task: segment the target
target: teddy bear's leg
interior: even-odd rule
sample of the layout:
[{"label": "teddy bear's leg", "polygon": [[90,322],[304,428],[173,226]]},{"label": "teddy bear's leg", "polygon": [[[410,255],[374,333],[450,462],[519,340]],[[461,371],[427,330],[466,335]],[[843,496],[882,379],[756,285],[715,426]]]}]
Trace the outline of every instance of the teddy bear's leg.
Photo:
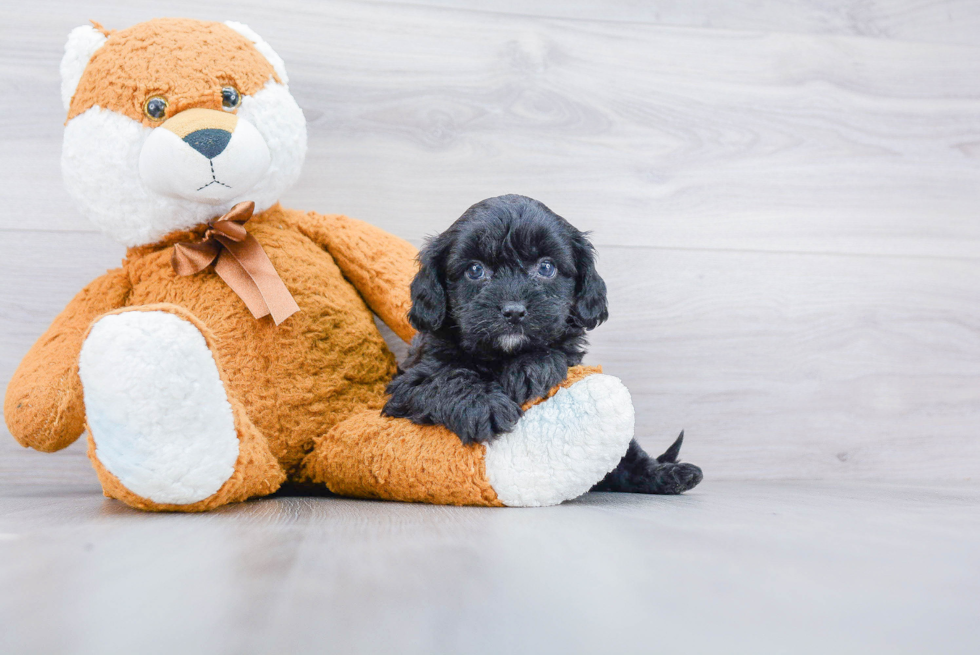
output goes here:
[{"label": "teddy bear's leg", "polygon": [[302,473],[307,481],[326,484],[331,491],[342,495],[444,504],[499,506],[551,506],[585,493],[619,463],[633,437],[634,413],[629,392],[618,379],[581,367],[571,368],[569,378],[546,399],[529,407],[513,431],[484,444],[463,445],[457,436],[441,426],[420,426],[406,420],[381,416],[377,410],[360,412],[346,419],[321,438],[305,460]]},{"label": "teddy bear's leg", "polygon": [[270,451],[265,438],[250,421],[241,402],[230,394],[215,353],[209,331],[187,312],[173,305],[154,305],[112,312],[95,321],[84,341],[79,361],[89,439],[89,454],[107,495],[140,509],[171,511],[203,511],[231,502],[274,492],[286,477]]}]

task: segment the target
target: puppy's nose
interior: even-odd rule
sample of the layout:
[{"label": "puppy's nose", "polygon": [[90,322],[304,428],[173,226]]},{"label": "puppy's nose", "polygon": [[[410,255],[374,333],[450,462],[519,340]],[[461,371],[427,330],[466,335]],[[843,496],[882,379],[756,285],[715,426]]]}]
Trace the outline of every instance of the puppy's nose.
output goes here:
[{"label": "puppy's nose", "polygon": [[526,308],[524,304],[516,302],[511,302],[503,305],[502,310],[502,314],[510,323],[515,324],[520,323],[526,315]]}]

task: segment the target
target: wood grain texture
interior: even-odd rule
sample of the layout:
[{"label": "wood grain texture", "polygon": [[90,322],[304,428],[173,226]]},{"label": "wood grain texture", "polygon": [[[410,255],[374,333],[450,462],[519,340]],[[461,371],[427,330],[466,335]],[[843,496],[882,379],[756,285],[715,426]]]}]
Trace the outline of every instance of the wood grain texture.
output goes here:
[{"label": "wood grain texture", "polygon": [[479,0],[383,0],[389,2],[531,16],[635,23],[639,22],[665,26],[794,33],[859,36],[869,38],[980,45],[980,5],[970,0],[889,0],[885,2],[842,0],[770,0],[764,3],[724,0],[662,0],[654,2],[638,2],[634,0],[606,0],[599,2],[588,0],[495,0],[490,3]]},{"label": "wood grain texture", "polygon": [[864,483],[708,481],[689,495],[671,498],[594,493],[561,507],[528,510],[436,507],[332,498],[274,498],[226,508],[207,515],[145,515],[100,496],[97,487],[70,484],[0,485],[0,651],[7,653],[465,653],[925,653],[972,654],[980,647],[976,616],[980,574],[980,492],[976,487],[901,487]]},{"label": "wood grain texture", "polygon": [[684,457],[720,477],[779,478],[844,478],[909,480],[976,479],[980,464],[980,403],[980,304],[975,302],[980,284],[980,262],[930,259],[658,250],[606,247],[598,269],[609,280],[611,320],[595,331],[588,361],[602,364],[607,372],[620,376],[632,392],[637,409],[637,433],[648,450],[662,452],[681,428],[686,430]]},{"label": "wood grain texture", "polygon": [[[470,202],[513,190],[539,197],[580,227],[593,230],[612,301],[612,320],[594,334],[591,361],[622,377],[635,395],[640,439],[650,450],[662,449],[681,428],[688,430],[684,456],[718,478],[796,478],[918,480],[974,478],[980,464],[980,304],[980,183],[980,50],[968,37],[973,11],[964,3],[777,3],[761,13],[750,3],[603,3],[601,11],[581,2],[516,5],[503,0],[481,7],[458,1],[283,3],[179,1],[167,4],[168,14],[247,21],[273,44],[289,64],[292,88],[310,121],[310,152],[303,178],[282,200],[291,207],[352,214],[418,243],[424,235],[444,229]],[[4,387],[20,357],[81,285],[116,264],[123,252],[81,219],[61,186],[59,163],[62,123],[57,70],[66,33],[91,17],[116,28],[158,15],[158,2],[40,2],[0,6],[0,190],[7,210],[0,219],[0,381]],[[1,469],[83,479],[89,472],[80,447],[52,457],[25,452],[4,434],[0,439]]]},{"label": "wood grain texture", "polygon": [[[676,28],[646,24],[554,19],[410,6],[342,2],[308,5],[293,0],[276,5],[176,2],[167,6],[176,14],[247,20],[278,48],[290,66],[293,91],[310,119],[310,157],[301,183],[284,198],[290,205],[359,216],[412,239],[439,230],[475,200],[513,190],[538,197],[595,232],[599,244],[976,257],[980,254],[980,223],[974,220],[980,194],[980,55],[977,48],[838,36]],[[86,229],[59,184],[58,155],[63,113],[59,104],[57,67],[66,31],[94,14],[108,25],[127,25],[155,14],[158,3],[75,3],[69,8],[50,0],[28,8],[9,6],[2,13],[5,85],[0,127],[17,137],[4,140],[0,156],[13,207],[36,208],[38,195],[46,199],[35,215],[10,214],[0,217],[0,228]]]}]

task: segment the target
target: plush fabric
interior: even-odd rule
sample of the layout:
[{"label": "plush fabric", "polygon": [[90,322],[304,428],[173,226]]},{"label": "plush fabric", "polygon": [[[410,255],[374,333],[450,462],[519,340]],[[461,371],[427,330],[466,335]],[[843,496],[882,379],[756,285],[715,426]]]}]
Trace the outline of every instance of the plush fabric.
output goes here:
[{"label": "plush fabric", "polygon": [[83,385],[87,422],[93,435],[98,435],[97,459],[131,491],[158,503],[189,504],[214,495],[233,474],[240,452],[233,410],[213,355],[202,333],[192,322],[162,308],[152,311],[149,306],[133,311],[109,313],[96,321],[84,343],[79,357],[79,375]]},{"label": "plush fabric", "polygon": [[[364,251],[353,248],[343,257],[346,264],[358,268],[351,277],[373,278],[366,271],[375,268],[391,282],[389,299],[370,287],[365,295],[377,299],[377,313],[402,335],[412,334],[403,310],[408,304],[408,284],[415,271],[412,245],[358,220],[286,210],[277,206],[248,221],[246,228],[260,243],[302,310],[277,327],[268,319],[254,320],[241,300],[211,268],[189,278],[176,275],[170,262],[173,243],[200,239],[205,228],[172,234],[157,243],[130,249],[122,267],[85,288],[28,355],[8,387],[5,414],[12,433],[24,444],[51,451],[67,446],[82,433],[84,412],[77,364],[82,338],[93,319],[112,309],[165,303],[181,307],[215,335],[215,349],[234,395],[248,399],[251,420],[267,436],[271,449],[287,473],[293,473],[314,439],[356,410],[382,406],[384,389],[395,370],[395,361],[374,324],[370,308],[329,254],[330,244],[317,244],[298,227],[320,234],[329,223],[336,245],[372,242],[378,248]],[[46,378],[58,386],[65,372],[69,373],[68,398],[54,393],[45,407],[36,394],[48,396]],[[63,355],[66,371],[48,372],[49,361]]]},{"label": "plush fabric", "polygon": [[[294,473],[302,456],[311,449],[313,439],[356,410],[381,406],[385,385],[394,373],[395,363],[374,323],[371,310],[330,254],[330,243],[318,244],[303,231],[328,220],[340,244],[371,240],[379,248],[360,258],[356,249],[346,253],[346,263],[359,269],[351,274],[372,277],[367,271],[377,269],[396,282],[400,271],[401,283],[389,287],[390,296],[407,296],[408,281],[415,271],[411,245],[374,227],[341,216],[325,217],[276,207],[252,218],[245,226],[267,252],[272,263],[302,310],[277,327],[269,319],[255,320],[240,299],[211,268],[191,277],[176,276],[170,262],[173,243],[198,239],[204,230],[176,233],[154,244],[128,250],[124,267],[133,283],[129,305],[168,303],[185,308],[216,336],[217,357],[227,374],[231,393],[249,401],[249,417],[269,441],[271,449],[288,475]],[[405,333],[406,318],[391,309],[408,301],[378,297],[378,314]]]},{"label": "plush fabric", "polygon": [[131,288],[129,278],[122,269],[114,269],[89,284],[80,291],[27,353],[8,384],[5,395],[4,414],[9,431],[21,445],[45,452],[53,452],[66,447],[75,441],[84,430],[85,420],[81,382],[78,375],[78,354],[92,321],[105,313],[126,304]]},{"label": "plush fabric", "polygon": [[[225,212],[240,201],[254,201],[257,213],[270,208],[299,176],[306,151],[305,117],[286,87],[285,67],[269,46],[245,26],[180,19],[157,19],[115,32],[82,26],[71,33],[62,64],[64,97],[68,97],[69,108],[62,153],[62,169],[66,186],[84,216],[126,247],[152,243],[174,230],[191,228]],[[226,153],[210,161],[220,177],[252,155],[242,142],[251,126],[264,139],[269,166],[256,172],[258,183],[246,184],[244,178],[236,181],[226,195],[206,198],[194,193],[173,193],[172,185],[142,179],[140,172],[146,142],[166,120],[153,121],[143,112],[147,99],[157,96],[167,99],[166,119],[192,107],[218,113],[233,111],[240,125]],[[223,108],[221,91],[226,86],[234,86],[241,95],[241,106],[230,111]],[[153,158],[173,173],[195,167],[184,157],[172,152],[169,161]],[[82,71],[77,70],[81,60],[89,62]],[[198,164],[206,170],[208,160],[201,158]]]},{"label": "plush fabric", "polygon": [[[457,436],[442,426],[414,426],[371,410],[356,413],[316,441],[315,450],[305,460],[301,478],[305,482],[324,483],[333,493],[366,498],[488,506],[553,504],[588,491],[589,484],[570,493],[563,487],[570,478],[580,486],[597,473],[580,476],[576,470],[563,479],[561,468],[577,459],[605,472],[612,469],[619,460],[619,444],[610,449],[601,443],[603,437],[621,442],[622,436],[601,417],[594,435],[583,435],[581,418],[564,407],[551,403],[545,420],[553,429],[538,429],[536,416],[543,408],[532,408],[589,377],[616,380],[601,374],[601,367],[576,366],[571,368],[567,379],[544,398],[529,402],[524,406],[531,426],[501,437],[487,445],[476,443],[464,445]],[[570,448],[580,457],[569,458],[545,452],[549,465],[527,468],[529,450],[541,449],[534,439],[544,440],[544,447],[559,451]],[[616,417],[632,436],[633,415],[630,404]],[[541,475],[529,489],[525,475]],[[589,448],[596,442],[592,437],[601,437],[594,453]],[[588,387],[579,385],[579,393],[589,393]],[[499,497],[497,489],[501,490],[507,503]]]},{"label": "plush fabric", "polygon": [[94,52],[79,80],[68,110],[68,121],[96,105],[128,117],[150,128],[159,124],[144,115],[143,99],[158,92],[168,99],[167,117],[193,107],[222,109],[221,87],[232,82],[243,95],[253,95],[263,88],[270,77],[284,84],[272,65],[250,39],[223,23],[208,23],[187,19],[156,19],[122,30],[110,32],[104,44]]},{"label": "plush fabric", "polygon": [[[271,450],[264,434],[250,421],[244,401],[232,391],[226,370],[214,357],[219,350],[214,334],[184,308],[170,304],[152,304],[108,313],[95,322],[82,348],[80,374],[85,380],[85,397],[89,420],[88,454],[106,494],[139,509],[161,511],[200,511],[275,492],[287,477]],[[170,361],[161,366],[147,357],[145,341],[152,341],[151,351],[163,346]],[[104,425],[95,414],[109,414],[115,420]],[[232,421],[232,435],[223,434],[226,419]],[[107,327],[104,345],[97,335]],[[106,434],[121,424],[125,428],[114,434]],[[145,375],[145,366],[153,366],[153,375]],[[141,363],[125,367],[125,359]],[[217,380],[221,386],[207,390]],[[143,393],[145,386],[153,386],[149,393]],[[205,414],[220,414],[218,420]]]},{"label": "plush fabric", "polygon": [[511,432],[501,435],[486,445],[485,463],[488,479],[502,502],[509,506],[549,506],[586,493],[593,486],[584,481],[603,476],[616,467],[622,456],[623,444],[628,445],[633,436],[634,414],[630,394],[621,381],[611,376],[578,371],[571,367],[568,380],[553,391],[548,400],[529,408]]},{"label": "plush fabric", "polygon": [[65,54],[60,67],[62,103],[66,112],[70,109],[72,99],[78,86],[81,77],[87,67],[92,55],[106,42],[106,34],[102,30],[90,25],[84,25],[73,29],[68,38],[65,48]]},{"label": "plush fabric", "polygon": [[[617,380],[578,368],[555,397],[541,400],[499,444],[465,446],[445,428],[380,417],[385,388],[397,366],[374,322],[375,313],[401,338],[411,340],[409,285],[417,270],[416,249],[400,238],[349,217],[284,209],[274,200],[298,176],[307,144],[304,117],[287,89],[283,60],[247,26],[161,18],[120,31],[78,27],[70,36],[62,66],[64,96],[69,107],[62,161],[67,188],[85,215],[128,248],[123,264],[83,288],[29,351],[7,387],[4,409],[9,430],[22,445],[44,451],[64,449],[88,429],[88,452],[106,495],[147,511],[202,511],[274,492],[287,480],[319,484],[352,496],[423,502],[498,506],[553,504],[583,493],[615,465],[632,436],[632,407]],[[212,220],[246,199],[256,202],[256,213],[244,226],[260,245],[300,309],[277,326],[270,316],[255,320],[240,297],[209,267],[193,275],[177,276],[171,262],[175,244],[202,241]],[[201,130],[219,130],[237,165],[224,169],[219,148],[197,148],[185,138]],[[241,188],[207,197],[197,193],[213,176],[234,175]],[[167,115],[154,122],[143,113],[144,101],[158,94],[167,98]],[[242,94],[240,107],[221,107],[221,88],[231,84]],[[235,142],[243,123],[256,131]]]}]

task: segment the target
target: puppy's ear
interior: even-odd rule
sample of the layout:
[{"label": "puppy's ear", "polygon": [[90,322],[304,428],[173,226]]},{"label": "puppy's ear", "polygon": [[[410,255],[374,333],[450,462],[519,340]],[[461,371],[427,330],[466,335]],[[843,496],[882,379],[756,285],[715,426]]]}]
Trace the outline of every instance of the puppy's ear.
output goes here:
[{"label": "puppy's ear", "polygon": [[413,327],[422,332],[434,332],[443,324],[447,311],[447,296],[444,284],[445,277],[442,269],[446,244],[441,237],[428,241],[417,257],[421,268],[414,278],[410,286],[412,305],[408,314],[409,321]]},{"label": "puppy's ear", "polygon": [[592,330],[608,318],[608,312],[605,281],[598,275],[595,266],[595,252],[594,248],[587,238],[586,234],[579,232],[573,239],[573,246],[577,271],[576,288],[576,299],[572,309],[572,318],[574,325]]}]

